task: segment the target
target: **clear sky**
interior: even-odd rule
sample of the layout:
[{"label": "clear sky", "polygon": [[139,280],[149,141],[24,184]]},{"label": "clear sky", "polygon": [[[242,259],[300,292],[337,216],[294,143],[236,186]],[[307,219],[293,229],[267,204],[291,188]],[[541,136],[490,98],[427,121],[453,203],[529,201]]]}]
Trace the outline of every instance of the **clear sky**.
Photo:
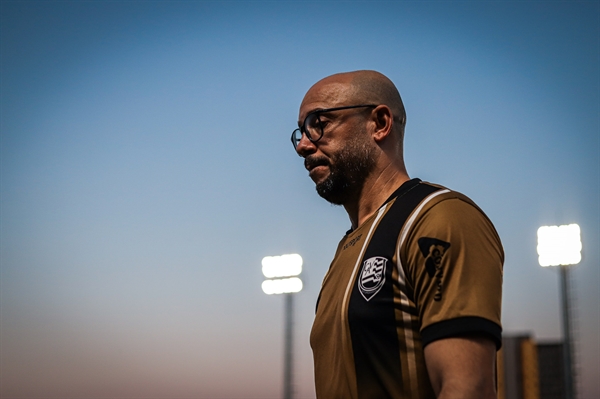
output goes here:
[{"label": "clear sky", "polygon": [[303,95],[314,82],[334,72],[374,68],[392,78],[402,94],[408,114],[405,149],[408,174],[461,191],[475,200],[495,223],[506,251],[502,325],[506,333],[528,332],[541,341],[561,339],[558,272],[537,265],[536,232],[540,225],[579,223],[583,234],[583,261],[573,269],[581,398],[600,397],[600,276],[599,272],[600,178],[600,7],[597,1],[278,2],[108,1],[1,1],[1,287],[1,396],[6,397],[140,397],[275,398],[281,394],[283,333],[283,298],[262,294],[261,257],[296,252],[305,258],[305,290],[296,296],[296,391],[301,398],[314,397],[311,354],[308,338],[319,288],[338,241],[350,225],[344,210],[320,199],[289,140]]}]

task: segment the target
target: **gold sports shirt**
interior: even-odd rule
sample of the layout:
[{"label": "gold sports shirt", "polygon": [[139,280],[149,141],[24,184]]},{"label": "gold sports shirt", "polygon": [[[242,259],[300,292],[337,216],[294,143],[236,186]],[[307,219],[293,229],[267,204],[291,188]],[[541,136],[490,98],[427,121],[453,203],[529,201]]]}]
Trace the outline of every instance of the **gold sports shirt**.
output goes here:
[{"label": "gold sports shirt", "polygon": [[310,338],[314,357],[316,392],[318,398],[329,399],[435,398],[426,369],[423,348],[434,340],[471,334],[487,335],[500,348],[502,327],[500,323],[503,249],[495,228],[483,212],[466,196],[440,186],[413,179],[403,184],[373,216],[354,231],[349,231],[339,244],[335,256],[323,281]]}]

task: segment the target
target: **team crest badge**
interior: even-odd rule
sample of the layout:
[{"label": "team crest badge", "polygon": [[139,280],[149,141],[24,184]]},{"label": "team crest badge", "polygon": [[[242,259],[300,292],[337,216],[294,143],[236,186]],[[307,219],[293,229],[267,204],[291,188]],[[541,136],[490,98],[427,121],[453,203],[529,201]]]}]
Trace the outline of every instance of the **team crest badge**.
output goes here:
[{"label": "team crest badge", "polygon": [[380,291],[385,282],[385,275],[387,259],[383,257],[373,257],[364,261],[358,283],[359,290],[362,296],[368,301]]}]

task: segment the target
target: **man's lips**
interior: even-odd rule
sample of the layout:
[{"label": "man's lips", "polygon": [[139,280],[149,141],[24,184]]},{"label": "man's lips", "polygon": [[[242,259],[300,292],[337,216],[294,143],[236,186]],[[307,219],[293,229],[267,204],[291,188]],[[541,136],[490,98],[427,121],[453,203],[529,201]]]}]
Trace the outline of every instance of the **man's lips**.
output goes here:
[{"label": "man's lips", "polygon": [[310,158],[310,157],[305,159],[304,164],[305,164],[305,168],[310,172],[315,168],[321,166],[329,166],[329,163],[326,158],[318,157],[320,158]]}]

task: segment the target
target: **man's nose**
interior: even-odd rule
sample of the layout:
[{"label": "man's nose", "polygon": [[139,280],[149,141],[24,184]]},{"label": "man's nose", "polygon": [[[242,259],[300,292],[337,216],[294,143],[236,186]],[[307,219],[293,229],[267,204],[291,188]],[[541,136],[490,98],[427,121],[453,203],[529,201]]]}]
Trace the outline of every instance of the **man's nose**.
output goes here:
[{"label": "man's nose", "polygon": [[304,157],[315,152],[316,150],[316,144],[309,140],[306,134],[307,133],[303,133],[301,138],[296,148],[296,151],[299,156]]}]

